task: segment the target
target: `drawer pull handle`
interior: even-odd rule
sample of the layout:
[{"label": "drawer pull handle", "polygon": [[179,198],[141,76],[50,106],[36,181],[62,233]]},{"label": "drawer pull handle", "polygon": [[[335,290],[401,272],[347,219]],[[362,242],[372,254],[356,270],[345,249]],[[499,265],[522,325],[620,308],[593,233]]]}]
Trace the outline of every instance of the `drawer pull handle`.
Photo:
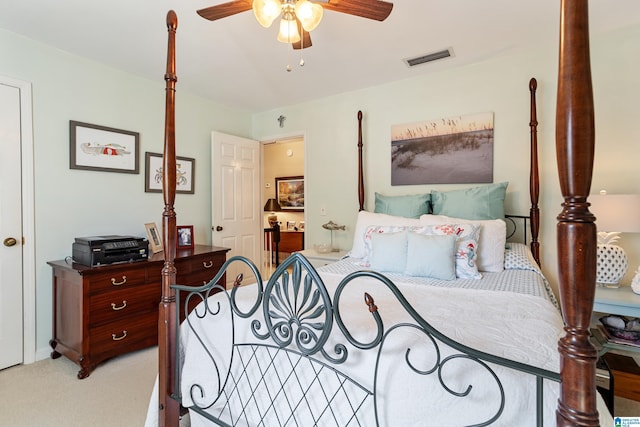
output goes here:
[{"label": "drawer pull handle", "polygon": [[203,267],[208,269],[209,268],[213,267],[213,261],[211,261],[208,263],[203,261]]},{"label": "drawer pull handle", "polygon": [[111,303],[112,310],[117,311],[124,309],[127,305],[127,301],[125,300],[124,299],[121,306],[116,306],[116,304],[115,303]]},{"label": "drawer pull handle", "polygon": [[117,282],[115,278],[111,278],[111,281],[112,285],[117,286],[119,286],[125,284],[127,280],[126,276],[123,275],[122,277],[122,281],[118,282]]},{"label": "drawer pull handle", "polygon": [[119,341],[124,339],[127,336],[127,332],[128,331],[124,330],[122,335],[118,337],[116,334],[112,334],[112,340],[115,341]]}]

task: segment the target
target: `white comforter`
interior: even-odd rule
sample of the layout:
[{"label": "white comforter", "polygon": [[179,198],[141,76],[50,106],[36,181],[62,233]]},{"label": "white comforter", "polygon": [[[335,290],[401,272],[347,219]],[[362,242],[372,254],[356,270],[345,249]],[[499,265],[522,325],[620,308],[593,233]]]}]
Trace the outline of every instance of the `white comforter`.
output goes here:
[{"label": "white comforter", "polygon": [[[557,372],[560,364],[556,343],[563,332],[563,322],[558,310],[550,300],[545,297],[491,290],[444,288],[406,283],[396,283],[401,292],[423,318],[445,335],[470,347],[499,356]],[[459,392],[471,384],[473,388],[470,397],[458,398],[444,392],[438,382],[436,374],[421,376],[411,372],[403,360],[407,346],[412,346],[412,360],[422,360],[423,365],[417,362],[419,368],[429,368],[427,351],[422,334],[412,329],[397,332],[385,345],[381,358],[378,381],[380,426],[444,426],[467,425],[485,421],[496,413],[498,401],[495,383],[485,369],[469,368],[470,363],[460,363],[455,370],[446,370],[447,385]],[[385,286],[368,278],[349,284],[341,299],[340,311],[350,332],[361,341],[371,339],[375,326],[362,297],[365,291],[372,295],[386,327],[412,319]],[[210,405],[217,393],[218,381],[204,350],[194,333],[183,325],[181,338],[184,360],[182,379],[183,406],[191,406],[191,385],[202,384],[204,397],[194,399]],[[492,365],[504,386],[506,398],[504,413],[495,425],[514,426],[535,425],[535,378]],[[193,312],[190,317],[195,329],[215,356],[229,360],[231,336],[230,324],[218,315],[196,320]],[[332,350],[334,343],[344,343],[350,351],[350,358],[339,369],[372,390],[376,352],[359,353],[340,335],[334,333],[325,349]],[[558,383],[545,381],[544,425],[555,425],[555,412],[558,395]],[[236,341],[262,342],[253,336],[250,327],[251,319],[235,319]],[[340,279],[341,275],[324,272],[320,274],[331,296]],[[240,288],[240,301],[245,301],[245,308],[254,301],[254,285]],[[361,425],[375,426],[373,404],[367,409],[371,415]],[[208,424],[196,414],[191,413],[192,426]],[[222,311],[229,311],[228,304],[221,303]],[[211,299],[224,301],[222,295],[218,294]],[[256,317],[262,321],[262,310],[258,310]],[[442,347],[443,357],[451,351]]]}]

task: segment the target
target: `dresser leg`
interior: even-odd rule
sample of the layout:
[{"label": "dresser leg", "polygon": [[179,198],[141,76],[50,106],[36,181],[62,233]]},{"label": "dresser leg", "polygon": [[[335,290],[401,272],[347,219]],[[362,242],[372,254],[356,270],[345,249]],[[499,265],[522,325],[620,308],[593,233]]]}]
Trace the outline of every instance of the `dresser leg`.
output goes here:
[{"label": "dresser leg", "polygon": [[57,345],[57,341],[55,339],[51,339],[49,342],[49,344],[53,350],[50,355],[50,356],[52,359],[56,359],[60,357],[62,354],[56,351],[55,349]]},{"label": "dresser leg", "polygon": [[83,379],[88,377],[91,373],[93,369],[93,368],[84,357],[81,357],[78,362],[80,364],[81,368],[77,374],[77,378],[79,379]]}]

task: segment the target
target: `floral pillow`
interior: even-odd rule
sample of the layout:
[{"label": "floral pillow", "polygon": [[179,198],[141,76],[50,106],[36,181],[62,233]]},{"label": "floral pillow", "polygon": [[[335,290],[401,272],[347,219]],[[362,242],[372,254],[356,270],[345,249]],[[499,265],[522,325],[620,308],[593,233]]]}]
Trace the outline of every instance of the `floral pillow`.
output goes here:
[{"label": "floral pillow", "polygon": [[387,233],[397,233],[403,231],[416,232],[414,233],[429,235],[453,235],[457,236],[456,245],[456,278],[480,279],[482,276],[478,270],[477,265],[477,255],[478,247],[479,227],[466,223],[459,223],[455,224],[444,224],[425,226],[380,226],[376,225],[370,226],[364,232],[365,256],[362,266],[370,267],[370,262],[372,251],[372,246],[371,237],[374,234]]}]

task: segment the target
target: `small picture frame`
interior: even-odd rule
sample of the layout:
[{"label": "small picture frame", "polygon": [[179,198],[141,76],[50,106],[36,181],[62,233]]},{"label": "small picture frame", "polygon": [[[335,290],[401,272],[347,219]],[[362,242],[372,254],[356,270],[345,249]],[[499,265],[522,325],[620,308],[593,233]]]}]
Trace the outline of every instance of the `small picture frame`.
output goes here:
[{"label": "small picture frame", "polygon": [[300,231],[304,231],[305,227],[305,222],[303,221],[299,221],[298,224],[298,230]]},{"label": "small picture frame", "polygon": [[139,133],[70,120],[69,124],[70,142],[70,169],[137,174],[139,173]]},{"label": "small picture frame", "polygon": [[[159,153],[145,152],[145,192],[158,193],[162,193],[163,177],[163,155]],[[195,175],[195,159],[186,157],[176,156],[176,193],[191,194],[195,193],[194,179]]]},{"label": "small picture frame", "polygon": [[287,231],[296,231],[296,222],[294,221],[286,221]]},{"label": "small picture frame", "polygon": [[163,251],[163,243],[161,234],[159,232],[157,227],[155,223],[146,223],[145,226],[150,249],[152,253],[157,253]]},{"label": "small picture frame", "polygon": [[193,248],[194,246],[193,225],[188,225],[186,226],[177,226],[177,249]]}]

